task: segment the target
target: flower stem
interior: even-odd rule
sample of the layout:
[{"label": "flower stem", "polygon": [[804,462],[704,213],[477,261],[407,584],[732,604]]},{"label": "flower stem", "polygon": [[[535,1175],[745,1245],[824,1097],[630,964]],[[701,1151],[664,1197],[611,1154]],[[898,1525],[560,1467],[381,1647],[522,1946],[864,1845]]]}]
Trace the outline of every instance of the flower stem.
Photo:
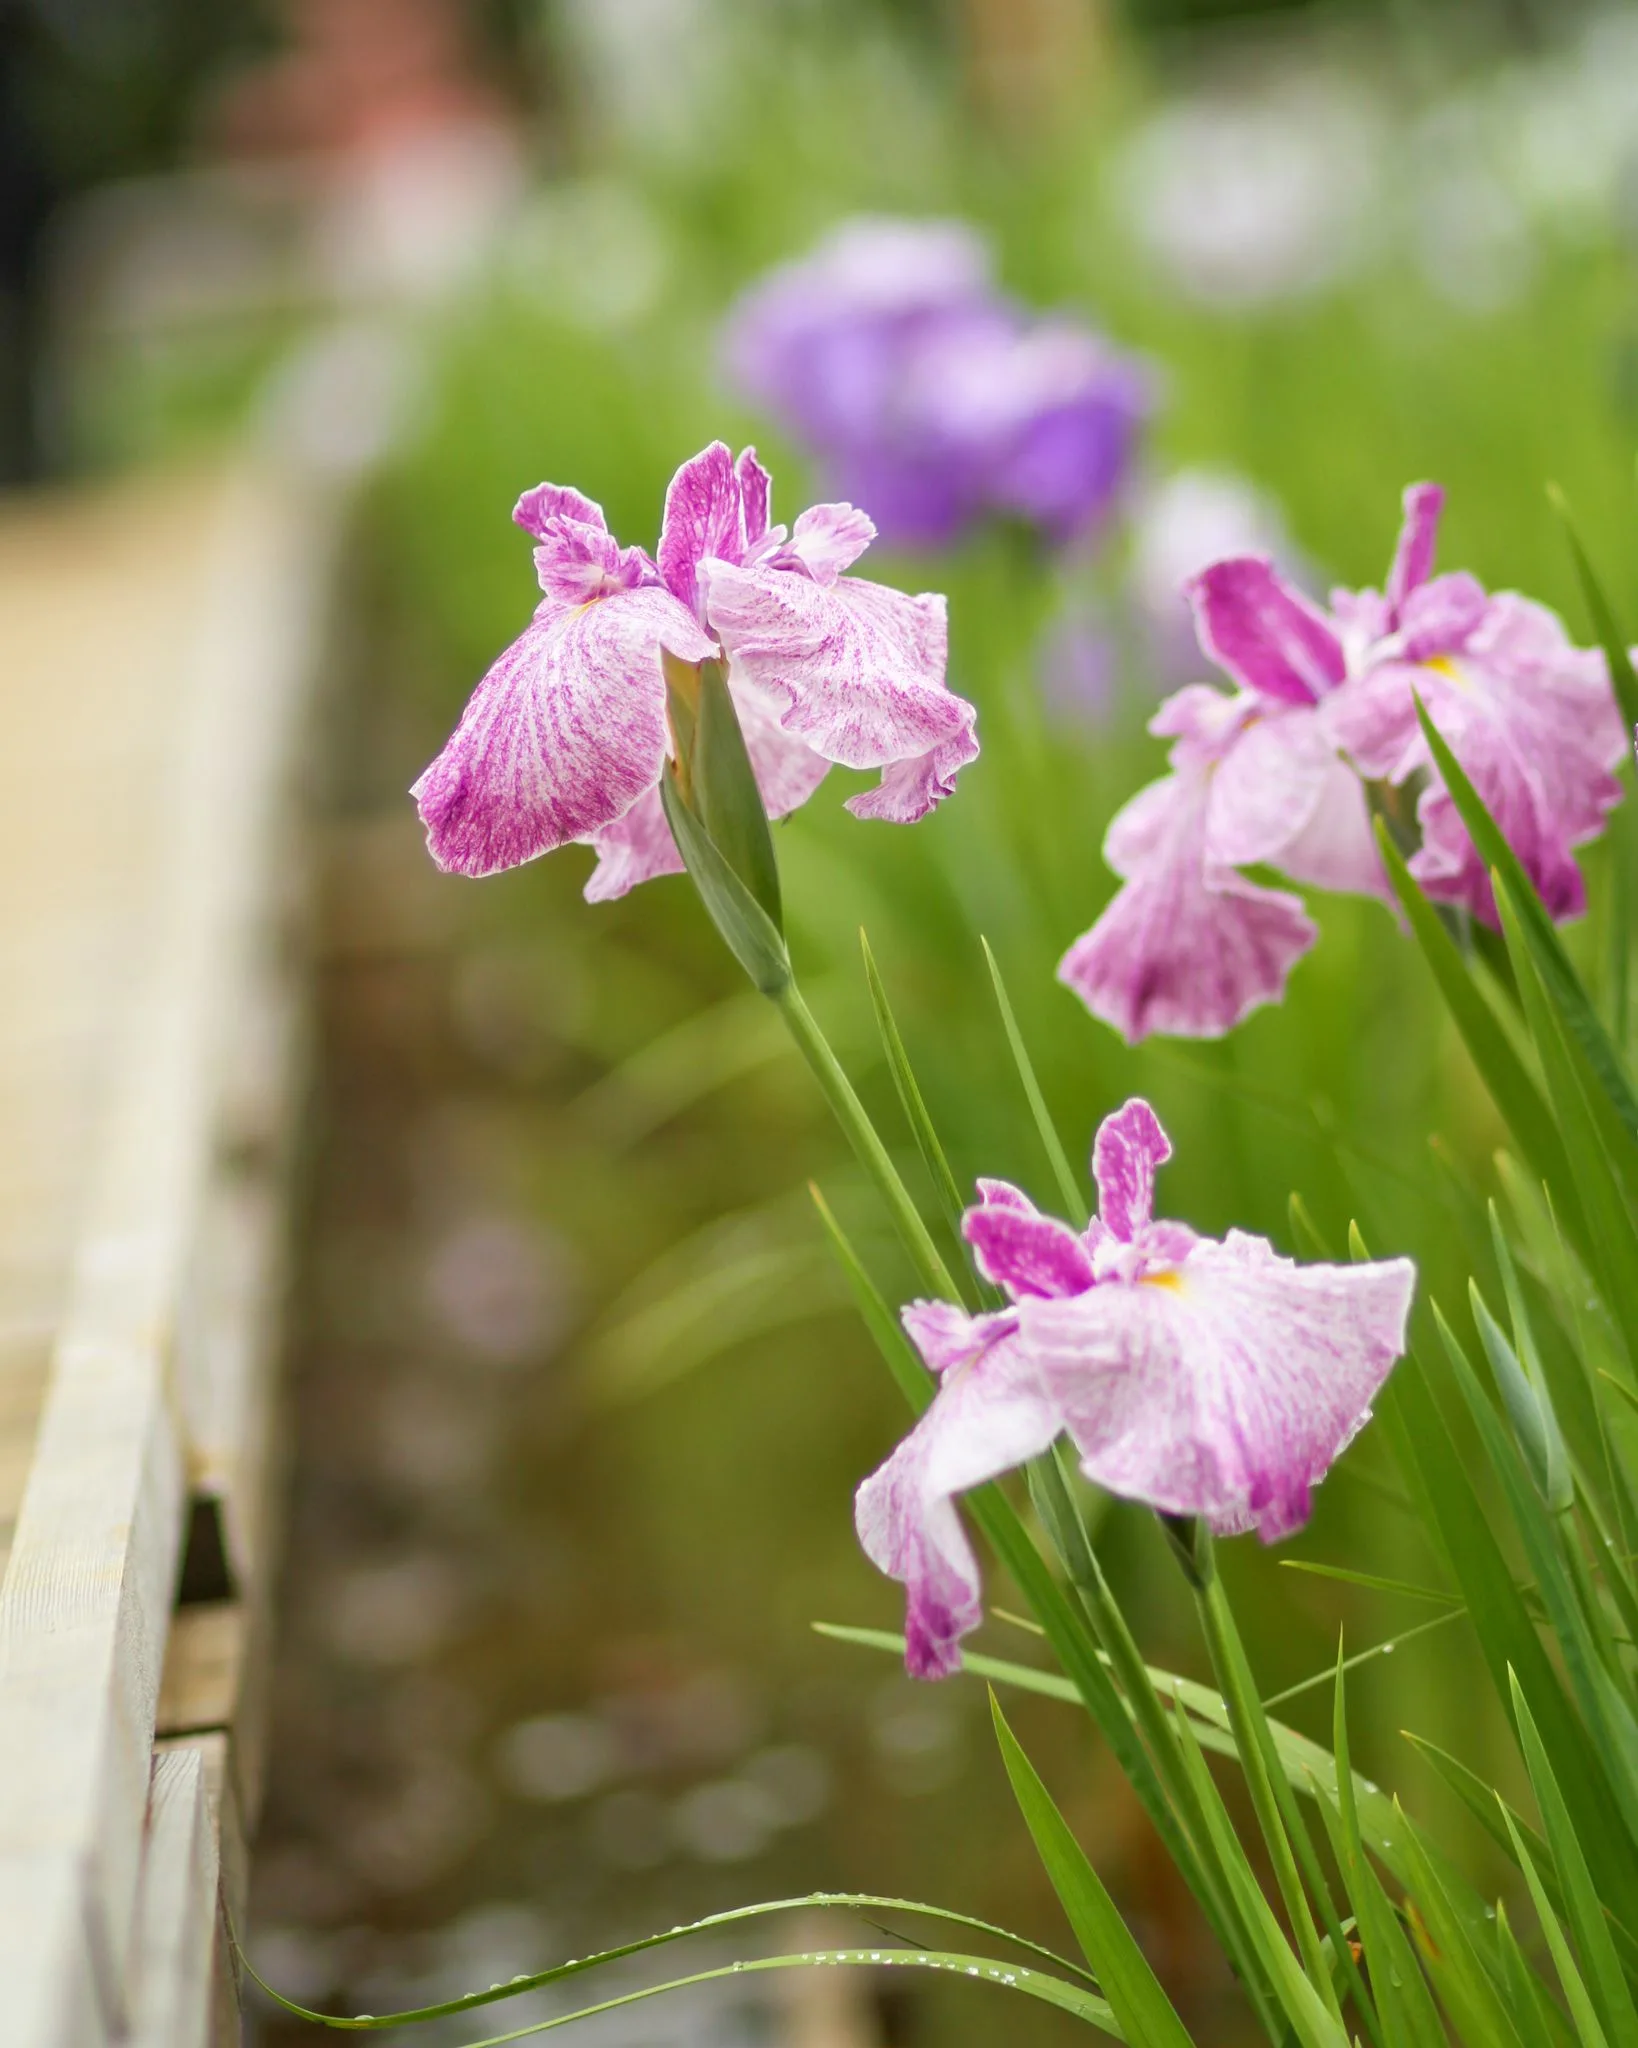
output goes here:
[{"label": "flower stem", "polygon": [[937,1295],[959,1304],[962,1296],[912,1198],[867,1113],[793,979],[771,997],[861,1163],[880,1191],[922,1283]]}]

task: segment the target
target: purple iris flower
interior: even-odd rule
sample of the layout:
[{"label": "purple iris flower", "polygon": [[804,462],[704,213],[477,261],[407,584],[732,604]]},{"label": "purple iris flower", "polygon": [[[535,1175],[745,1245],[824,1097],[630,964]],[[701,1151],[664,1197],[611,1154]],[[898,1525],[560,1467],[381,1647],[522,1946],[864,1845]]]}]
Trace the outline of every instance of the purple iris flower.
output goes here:
[{"label": "purple iris flower", "polygon": [[1094,1012],[1134,1042],[1150,1032],[1220,1036],[1260,1004],[1281,999],[1289,971],[1318,936],[1296,895],[1249,881],[1239,870],[1261,864],[1303,885],[1381,895],[1386,888],[1370,830],[1364,783],[1419,781],[1420,847],[1409,864],[1429,894],[1496,923],[1488,876],[1434,767],[1415,713],[1419,694],[1556,918],[1582,910],[1585,890],[1571,850],[1595,835],[1621,791],[1612,773],[1626,743],[1602,653],[1575,649],[1555,615],[1514,593],[1488,595],[1470,575],[1431,576],[1442,490],[1424,483],[1405,492],[1405,521],[1385,591],[1333,592],[1328,615],[1285,584],[1265,556],[1220,561],[1186,585],[1202,650],[1239,686],[1233,695],[1194,684],[1165,701],[1149,729],[1174,739],[1170,775],[1141,792],[1112,820],[1103,851],[1124,884],[1097,922],[1067,953],[1058,972]]},{"label": "purple iris flower", "polygon": [[543,483],[522,497],[513,517],[533,538],[542,598],[531,623],[484,675],[451,739],[412,789],[438,866],[475,877],[517,865],[574,840],[594,846],[600,859],[585,891],[591,901],[618,897],[643,880],[682,870],[658,794],[670,746],[661,649],[687,664],[722,658],[768,815],[779,818],[807,800],[832,764],[882,771],[880,786],[847,800],[854,815],[911,823],[951,793],[958,769],[977,755],[973,708],[945,688],[946,622],[942,596],[905,594],[845,573],[875,538],[872,520],[849,504],[822,504],[802,513],[791,530],[769,523],[771,480],[749,448],[736,461],[719,441],[682,466],[670,484],[657,556],[618,547],[599,507],[575,491]]},{"label": "purple iris flower", "polygon": [[724,346],[732,380],[820,459],[832,489],[870,504],[884,538],[916,545],[944,544],[987,513],[1016,516],[1061,543],[1098,524],[1124,484],[1153,395],[1147,370],[1077,322],[1062,318],[1032,320],[995,290],[987,247],[971,230],[957,223],[862,218],[846,223],[807,257],[778,268],[743,297],[729,320]]},{"label": "purple iris flower", "polygon": [[872,1563],[907,1587],[906,1662],[913,1676],[943,1677],[960,1665],[959,1641],[981,1621],[979,1569],[955,1507],[956,1496],[1041,1453],[1067,1431],[1087,1476],[1113,1492],[1174,1514],[1202,1516],[1218,1534],[1254,1529],[1270,1543],[1304,1524],[1314,1487],[1369,1416],[1371,1400],[1402,1352],[1416,1273],[1411,1261],[1297,1266],[1262,1239],[1234,1230],[1221,1242],[1153,1217],[1154,1178],[1172,1149],[1149,1104],[1135,1098],[1101,1124],[1093,1153],[1099,1213],[1082,1233],[1042,1213],[1009,1183],[984,1180],[962,1226],[982,1272],[1010,1296],[1008,1309],[975,1317],[946,1302],[912,1302],[903,1323],[940,1386],[930,1407],[889,1460],[858,1489],[857,1534]]}]

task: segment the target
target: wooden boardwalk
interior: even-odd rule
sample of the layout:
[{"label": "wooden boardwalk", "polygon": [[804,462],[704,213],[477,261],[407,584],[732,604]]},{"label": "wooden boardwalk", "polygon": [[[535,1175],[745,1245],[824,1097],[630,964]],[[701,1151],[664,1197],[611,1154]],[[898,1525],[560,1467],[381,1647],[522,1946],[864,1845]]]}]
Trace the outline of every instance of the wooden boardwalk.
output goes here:
[{"label": "wooden boardwalk", "polygon": [[302,1064],[301,873],[292,794],[319,643],[334,510],[304,477],[250,463],[0,508],[0,1517],[0,2048],[188,2048],[238,2039],[237,1996],[222,1924],[242,1894],[243,1844],[258,1798],[257,1659],[265,1627],[277,1434],[273,1379],[294,1080]]}]

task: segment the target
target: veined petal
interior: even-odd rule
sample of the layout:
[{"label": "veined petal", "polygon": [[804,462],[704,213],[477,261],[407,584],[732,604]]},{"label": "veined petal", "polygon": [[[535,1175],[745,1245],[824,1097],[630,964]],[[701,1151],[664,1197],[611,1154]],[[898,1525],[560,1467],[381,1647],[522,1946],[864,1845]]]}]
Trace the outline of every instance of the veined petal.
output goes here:
[{"label": "veined petal", "polygon": [[679,467],[668,487],[656,560],[661,579],[674,596],[692,611],[699,605],[698,572],[703,561],[713,557],[739,564],[745,556],[745,518],[742,488],[730,449],[718,440]]},{"label": "veined petal", "polygon": [[949,791],[956,769],[975,754],[972,707],[943,687],[947,634],[943,597],[912,596],[851,576],[827,587],[800,573],[763,566],[743,568],[715,559],[703,567],[707,616],[739,675],[777,704],[782,727],[831,762],[855,768],[900,769],[884,777],[882,789],[850,803],[857,816],[917,817]]},{"label": "veined petal", "polygon": [[1328,890],[1391,899],[1391,892],[1376,843],[1364,786],[1349,763],[1334,755],[1326,770],[1319,797],[1306,825],[1282,848],[1274,863],[1293,881]]},{"label": "veined petal", "polygon": [[1211,778],[1204,823],[1207,862],[1229,867],[1280,862],[1283,851],[1311,820],[1325,790],[1336,752],[1313,709],[1304,708],[1257,718],[1247,724],[1224,753]]},{"label": "veined petal", "polygon": [[1156,1173],[1172,1155],[1172,1146],[1149,1103],[1135,1097],[1101,1122],[1094,1142],[1093,1171],[1098,1193],[1098,1218],[1105,1228],[1127,1243],[1151,1220]]},{"label": "veined petal", "polygon": [[1436,550],[1438,526],[1446,494],[1440,485],[1425,482],[1408,486],[1403,495],[1403,520],[1384,595],[1395,617],[1411,593],[1430,579]]},{"label": "veined petal", "polygon": [[1003,1287],[1015,1301],[1025,1295],[1058,1295],[1076,1293],[1093,1284],[1094,1274],[1090,1257],[1076,1234],[1066,1225],[1045,1215],[1027,1214],[1009,1204],[987,1203],[967,1210],[962,1220],[962,1234],[974,1251],[980,1270],[988,1280]]},{"label": "veined petal", "polygon": [[846,799],[844,807],[857,818],[896,823],[916,823],[953,793],[958,771],[977,757],[979,750],[973,727],[975,713],[960,699],[965,721],[955,737],[919,756],[884,768],[879,786]]},{"label": "veined petal", "polygon": [[595,903],[616,900],[643,882],[683,872],[684,867],[673,838],[656,782],[618,819],[588,836],[599,860],[583,891],[586,901]]},{"label": "veined petal", "polygon": [[544,482],[523,493],[511,514],[516,524],[537,538],[541,538],[547,521],[565,519],[607,531],[606,519],[601,507],[575,489]]},{"label": "veined petal", "polygon": [[[583,892],[589,902],[614,900],[642,882],[683,871],[656,783],[623,817],[589,837],[600,859]],[[771,819],[783,818],[809,798],[828,772],[830,764],[780,728],[775,714],[754,692],[731,686],[747,749],[767,814]]]},{"label": "veined petal", "polygon": [[876,527],[868,515],[848,503],[827,503],[808,508],[796,520],[786,552],[797,557],[818,584],[828,587],[868,549],[876,535]]},{"label": "veined petal", "polygon": [[512,867],[612,823],[657,783],[666,750],[665,694],[658,653],[662,642],[685,660],[704,660],[716,651],[691,618],[664,590],[627,590],[575,609],[544,602],[528,630],[496,660],[474,694],[452,738],[413,787],[434,860],[446,870],[477,876]]},{"label": "veined petal", "polygon": [[917,1300],[906,1305],[901,1312],[902,1324],[929,1370],[940,1376],[977,1356],[989,1343],[1016,1329],[1016,1318],[1010,1311],[973,1317],[957,1305],[941,1300]]},{"label": "veined petal", "polygon": [[[1132,1044],[1153,1032],[1196,1037],[1220,1036],[1260,1004],[1281,998],[1289,971],[1319,936],[1295,895],[1259,887],[1228,869],[1208,870],[1204,859],[1207,769],[1182,771],[1140,795],[1143,854],[1131,860],[1128,879],[1093,927],[1064,955],[1057,976]],[[1129,824],[1120,847],[1122,857],[1133,857],[1140,839]],[[1118,817],[1109,837],[1117,839]]]},{"label": "veined petal", "polygon": [[1224,1534],[1253,1526],[1270,1542],[1300,1526],[1309,1513],[1311,1490],[1367,1418],[1371,1400],[1402,1351],[1416,1271],[1407,1259],[1356,1266],[1300,1266],[1276,1255],[1266,1241],[1234,1232],[1223,1244],[1199,1239],[1175,1271],[1061,1300],[1031,1299],[1020,1306],[1020,1344],[1038,1368],[1042,1390],[1063,1415],[1088,1475],[1109,1490],[1176,1514],[1200,1514]]},{"label": "veined petal", "polygon": [[1287,703],[1312,705],[1343,680],[1346,668],[1342,647],[1326,618],[1280,578],[1269,557],[1243,556],[1214,564],[1184,584],[1202,649],[1242,686]]},{"label": "veined petal", "polygon": [[942,1677],[960,1667],[959,1640],[982,1620],[978,1565],[954,1505],[954,1496],[1048,1449],[1062,1426],[1010,1330],[1000,1335],[994,1326],[1012,1318],[975,1318],[975,1347],[962,1362],[947,1367],[933,1403],[898,1449],[858,1490],[855,1509],[858,1537],[872,1563],[907,1587],[906,1662],[912,1676]]},{"label": "veined petal", "polygon": [[637,549],[622,551],[614,538],[603,526],[555,515],[542,518],[538,523],[539,545],[533,550],[538,581],[545,596],[565,605],[580,605],[641,583],[646,563]]},{"label": "veined petal", "polygon": [[1399,612],[1401,644],[1405,661],[1421,662],[1459,651],[1485,619],[1491,600],[1478,580],[1466,572],[1453,572],[1419,585],[1407,598]]},{"label": "veined petal", "polygon": [[1031,1216],[1039,1214],[1037,1206],[1028,1195],[1014,1185],[1000,1179],[981,1177],[975,1182],[981,1205],[1003,1207]]},{"label": "veined petal", "polygon": [[741,453],[735,465],[735,476],[740,488],[743,511],[743,531],[747,546],[755,546],[767,532],[770,524],[772,479],[768,470],[760,463],[754,447],[747,446]]}]

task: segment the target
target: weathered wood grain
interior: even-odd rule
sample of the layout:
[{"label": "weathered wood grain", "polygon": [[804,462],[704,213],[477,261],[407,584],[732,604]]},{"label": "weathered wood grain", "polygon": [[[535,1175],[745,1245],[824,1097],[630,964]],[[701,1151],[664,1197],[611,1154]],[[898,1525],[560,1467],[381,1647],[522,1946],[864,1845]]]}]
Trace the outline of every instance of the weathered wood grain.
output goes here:
[{"label": "weathered wood grain", "polygon": [[0,1490],[0,1546],[11,1526],[0,1613],[0,2048],[94,2048],[135,2021],[134,1969],[149,1940],[148,1900],[197,1901],[197,1817],[241,1802],[235,1786],[213,1807],[202,1790],[228,1754],[152,1769],[156,1716],[191,1486],[215,1486],[243,1573],[254,1575],[270,1429],[264,1329],[278,1289],[277,1182],[244,1132],[260,1115],[267,1145],[289,1099],[245,1062],[248,1021],[270,997],[285,895],[275,856],[286,825],[288,771],[313,650],[330,519],[304,480],[250,467],[122,494],[0,533],[0,697],[10,740],[0,763],[0,1117],[0,1488],[27,1463],[16,1505]]},{"label": "weathered wood grain", "polygon": [[219,1925],[219,1862],[215,1823],[205,1759],[196,1747],[178,1746],[153,1757],[131,1967],[129,2048],[212,2048]]}]

